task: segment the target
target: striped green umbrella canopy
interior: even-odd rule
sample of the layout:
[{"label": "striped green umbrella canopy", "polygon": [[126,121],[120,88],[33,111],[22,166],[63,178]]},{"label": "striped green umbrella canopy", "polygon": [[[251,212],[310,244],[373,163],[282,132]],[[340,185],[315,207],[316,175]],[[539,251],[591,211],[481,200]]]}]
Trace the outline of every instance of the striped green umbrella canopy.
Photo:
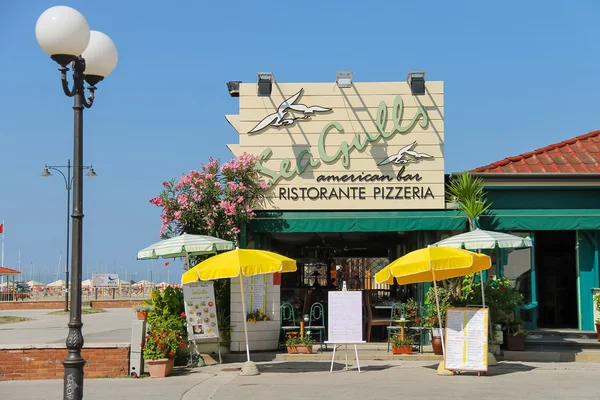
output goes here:
[{"label": "striped green umbrella canopy", "polygon": [[232,242],[210,236],[187,234],[182,235],[164,240],[145,248],[137,253],[137,260],[156,259],[160,257],[166,258],[187,257],[191,255],[208,254],[213,254],[222,251],[234,250],[236,245]]},{"label": "striped green umbrella canopy", "polygon": [[430,245],[432,247],[447,247],[460,248],[468,250],[478,250],[502,248],[503,249],[509,249],[529,248],[533,246],[532,240],[528,237],[522,237],[500,232],[477,229],[466,233],[453,236]]}]

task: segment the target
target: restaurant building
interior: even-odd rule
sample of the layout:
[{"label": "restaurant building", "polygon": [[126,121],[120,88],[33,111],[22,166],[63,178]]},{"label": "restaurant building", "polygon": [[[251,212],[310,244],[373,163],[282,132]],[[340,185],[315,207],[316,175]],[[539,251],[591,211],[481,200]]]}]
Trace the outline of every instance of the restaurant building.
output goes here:
[{"label": "restaurant building", "polygon": [[[228,86],[233,97],[239,97],[239,114],[225,116],[239,135],[239,143],[227,145],[235,155],[250,153],[259,157],[261,175],[272,187],[252,223],[242,232],[241,245],[253,248],[268,249],[298,260],[298,273],[265,277],[266,292],[262,301],[271,323],[250,328],[251,350],[270,349],[279,333],[279,305],[283,301],[294,303],[298,313],[307,313],[310,305],[316,301],[326,302],[328,290],[339,290],[343,283],[351,290],[364,290],[367,308],[381,301],[414,299],[422,302],[427,285],[390,286],[376,284],[373,275],[388,263],[409,252],[466,230],[466,219],[444,196],[448,177],[444,169],[444,86],[442,81],[425,81],[423,72],[410,73],[405,82],[353,82],[351,73],[344,72],[332,83],[278,83],[272,73],[258,73],[258,83],[229,82]],[[540,153],[534,152],[472,170],[485,179],[492,210],[481,222],[483,228],[534,236],[535,249],[497,255],[491,274],[509,276],[521,289],[529,301],[524,313],[530,329],[538,325],[593,329],[591,289],[599,286],[598,256],[600,211],[598,170],[588,172],[580,168],[596,157],[594,166],[598,169],[598,137],[598,132]],[[563,152],[574,170],[547,172],[538,167],[551,168],[552,162],[562,165],[553,152]],[[243,349],[243,336],[234,329],[231,350]],[[588,142],[587,157],[577,166],[578,149]],[[232,323],[241,322],[243,317],[233,305]],[[232,290],[232,304],[241,301],[240,294]],[[560,250],[560,255],[550,256],[548,250]],[[571,283],[563,288],[567,275]]]}]

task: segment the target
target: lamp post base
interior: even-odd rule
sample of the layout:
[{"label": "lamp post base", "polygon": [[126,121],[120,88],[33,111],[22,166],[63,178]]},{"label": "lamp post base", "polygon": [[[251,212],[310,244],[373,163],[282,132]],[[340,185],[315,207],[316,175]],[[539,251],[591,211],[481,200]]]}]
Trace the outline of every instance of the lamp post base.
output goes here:
[{"label": "lamp post base", "polygon": [[242,369],[240,373],[240,376],[253,376],[260,375],[260,373],[255,363],[251,361],[248,361],[243,364]]}]

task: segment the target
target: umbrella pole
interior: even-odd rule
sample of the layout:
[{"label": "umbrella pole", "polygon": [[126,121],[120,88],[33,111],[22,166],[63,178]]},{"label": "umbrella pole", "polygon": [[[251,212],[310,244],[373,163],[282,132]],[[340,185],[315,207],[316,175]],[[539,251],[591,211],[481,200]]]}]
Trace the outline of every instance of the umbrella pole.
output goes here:
[{"label": "umbrella pole", "polygon": [[442,325],[441,315],[437,290],[437,286],[435,276],[435,274],[432,269],[434,287],[434,291],[436,303],[438,318],[440,330],[441,337],[441,341],[443,354],[445,360],[445,348],[444,337],[444,333]]},{"label": "umbrella pole", "polygon": [[431,267],[431,260],[430,262],[430,266],[432,273],[434,287],[434,291],[437,309],[438,318],[441,334],[441,340],[443,356],[443,359],[438,366],[436,374],[441,375],[450,375],[453,373],[445,368],[445,359],[446,355],[445,348],[445,338],[444,331],[442,325],[441,315],[439,303],[439,299],[437,291],[437,284],[434,271]]},{"label": "umbrella pole", "polygon": [[245,298],[243,282],[243,276],[240,272],[240,284],[241,294],[242,310],[242,314],[244,329],[245,339],[246,345],[247,361],[250,362],[249,344],[248,340],[247,325],[247,318],[246,313]]},{"label": "umbrella pole", "polygon": [[482,304],[483,308],[486,308],[485,298],[484,287],[485,283],[483,279],[483,271],[480,271],[480,275],[482,298]]},{"label": "umbrella pole", "polygon": [[249,345],[247,327],[247,320],[244,289],[243,282],[243,276],[240,269],[239,279],[240,278],[241,299],[242,305],[242,314],[246,346],[247,360],[242,367],[240,375],[245,376],[251,376],[260,374],[256,365],[250,360]]}]

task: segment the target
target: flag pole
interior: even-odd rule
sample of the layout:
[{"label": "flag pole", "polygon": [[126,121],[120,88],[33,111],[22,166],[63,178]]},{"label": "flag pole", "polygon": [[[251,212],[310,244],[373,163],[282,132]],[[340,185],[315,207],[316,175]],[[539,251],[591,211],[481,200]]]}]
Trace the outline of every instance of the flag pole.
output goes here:
[{"label": "flag pole", "polygon": [[[4,220],[3,220],[1,225],[2,231],[1,229],[2,235],[1,254],[1,261],[0,265],[1,267],[5,267],[4,262]],[[0,284],[4,284],[4,278],[3,275],[0,279]],[[7,284],[7,286],[6,288],[8,292],[8,283]],[[8,279],[7,277],[7,283],[8,281]]]},{"label": "flag pole", "polygon": [[2,238],[2,242],[1,257],[1,261],[0,266],[5,267],[4,262],[4,220],[3,220],[1,225],[0,226],[2,229],[1,228]]}]

